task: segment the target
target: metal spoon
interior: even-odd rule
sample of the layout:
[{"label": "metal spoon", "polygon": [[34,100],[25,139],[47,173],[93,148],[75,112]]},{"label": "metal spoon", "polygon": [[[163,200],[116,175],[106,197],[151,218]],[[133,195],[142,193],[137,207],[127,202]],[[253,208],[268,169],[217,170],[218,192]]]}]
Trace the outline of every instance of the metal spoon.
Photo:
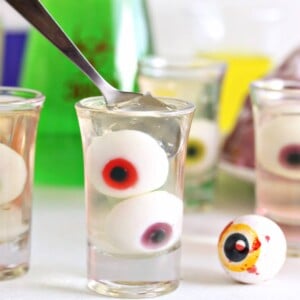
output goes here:
[{"label": "metal spoon", "polygon": [[94,84],[98,87],[105,99],[108,106],[113,105],[120,102],[127,101],[133,98],[144,96],[142,94],[131,92],[120,91],[110,85],[96,70],[89,62],[76,46],[64,32],[42,4],[37,0],[5,0],[16,10],[30,23],[38,30],[53,44],[87,75]]}]

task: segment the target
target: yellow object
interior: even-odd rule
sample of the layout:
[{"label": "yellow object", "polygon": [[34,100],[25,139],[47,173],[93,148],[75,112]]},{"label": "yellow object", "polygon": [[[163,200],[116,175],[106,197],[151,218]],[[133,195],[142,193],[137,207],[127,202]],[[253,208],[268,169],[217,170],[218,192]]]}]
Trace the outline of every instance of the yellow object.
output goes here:
[{"label": "yellow object", "polygon": [[199,56],[204,56],[213,59],[221,60],[227,63],[228,67],[225,76],[223,86],[221,93],[219,123],[221,129],[224,134],[229,133],[233,128],[245,98],[249,91],[249,84],[254,80],[261,78],[267,74],[273,66],[272,60],[268,57],[263,55],[243,54],[224,53],[218,52],[220,53],[199,53]]},{"label": "yellow object", "polygon": [[[218,246],[218,250],[219,256],[222,262],[226,269],[235,272],[243,272],[248,271],[255,270],[255,265],[260,255],[261,250],[260,247],[261,244],[258,238],[257,234],[251,227],[246,224],[234,224],[230,223],[224,230],[221,234],[219,239]],[[234,236],[234,234],[238,234],[242,237],[246,238],[248,245],[245,244],[245,250],[239,250],[245,253],[245,257],[237,260],[238,261],[233,261],[228,258],[225,253],[226,246],[226,242],[229,238]],[[242,240],[236,240],[236,243],[226,247],[233,247],[226,250],[238,253],[238,243]]]},{"label": "yellow object", "polygon": [[205,157],[206,153],[206,148],[205,144],[198,140],[190,137],[188,143],[187,154],[186,161],[187,165],[191,165],[196,163],[200,161]]}]

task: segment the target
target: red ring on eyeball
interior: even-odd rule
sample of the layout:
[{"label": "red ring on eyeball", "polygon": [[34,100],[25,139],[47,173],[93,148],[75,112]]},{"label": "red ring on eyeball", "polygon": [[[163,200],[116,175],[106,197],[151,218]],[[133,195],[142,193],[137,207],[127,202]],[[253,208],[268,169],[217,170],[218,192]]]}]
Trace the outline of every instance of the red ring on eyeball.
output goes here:
[{"label": "red ring on eyeball", "polygon": [[138,174],[136,169],[132,163],[125,159],[121,158],[117,158],[108,162],[104,167],[102,173],[105,182],[111,187],[122,190],[135,185],[135,184],[138,180]]}]

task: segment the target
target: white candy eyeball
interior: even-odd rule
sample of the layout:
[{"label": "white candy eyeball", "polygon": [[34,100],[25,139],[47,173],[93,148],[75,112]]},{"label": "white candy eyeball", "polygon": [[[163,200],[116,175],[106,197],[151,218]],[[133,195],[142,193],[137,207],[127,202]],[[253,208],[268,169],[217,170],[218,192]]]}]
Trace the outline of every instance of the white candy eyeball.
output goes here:
[{"label": "white candy eyeball", "polygon": [[287,248],[285,236],[279,226],[271,220],[265,217],[257,215],[246,215],[238,218],[227,225],[219,236],[218,249],[219,258],[222,265],[227,274],[237,281],[245,283],[258,283],[273,278],[279,271],[283,265],[286,257],[286,248]]},{"label": "white candy eyeball", "polygon": [[219,148],[220,135],[217,123],[210,120],[203,120],[194,120],[192,123],[188,143],[187,147],[186,168],[186,173],[189,174],[200,173],[208,169],[215,164],[218,158]]},{"label": "white candy eyeball", "polygon": [[21,208],[16,206],[11,205],[5,209],[0,210],[0,243],[9,241],[13,240],[25,232],[29,229],[29,225],[27,224],[22,223],[22,215]]},{"label": "white candy eyeball", "polygon": [[181,199],[165,191],[157,191],[142,195],[122,201],[113,208],[107,218],[104,227],[106,239],[113,247],[115,251],[121,254],[151,254],[165,250],[173,246],[179,241],[182,229],[183,207],[183,203]]},{"label": "white candy eyeball", "polygon": [[119,130],[121,131],[110,132],[105,135],[94,138],[87,152],[87,173],[95,189],[106,195],[119,198],[124,198],[136,195],[157,189],[163,185],[167,179],[169,168],[169,164],[167,156],[165,152],[159,145],[156,140],[146,133],[134,130]]},{"label": "white candy eyeball", "polygon": [[268,120],[260,125],[257,132],[257,148],[256,152],[258,164],[267,170],[281,176],[292,179],[300,179],[300,135],[299,131],[300,117],[299,115],[289,116],[282,115],[272,119]]},{"label": "white candy eyeball", "polygon": [[27,176],[27,170],[25,162],[22,156],[11,148],[4,144],[0,143],[0,204],[4,204],[13,200],[21,194],[24,188],[26,182]]}]

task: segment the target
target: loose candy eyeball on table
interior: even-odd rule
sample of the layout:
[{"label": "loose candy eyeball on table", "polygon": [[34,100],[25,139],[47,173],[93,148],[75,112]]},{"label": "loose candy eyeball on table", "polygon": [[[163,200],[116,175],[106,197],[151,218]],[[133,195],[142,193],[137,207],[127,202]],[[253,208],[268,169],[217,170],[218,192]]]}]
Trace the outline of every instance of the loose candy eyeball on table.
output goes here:
[{"label": "loose candy eyeball on table", "polygon": [[218,252],[220,261],[227,274],[237,281],[247,283],[258,283],[273,278],[279,271],[283,265],[286,257],[286,250],[287,248],[285,236],[279,226],[271,220],[265,217],[257,215],[245,215],[237,218],[226,226],[219,237],[218,246]]},{"label": "loose candy eyeball on table", "polygon": [[94,138],[87,151],[87,164],[89,179],[97,191],[106,195],[119,198],[125,198],[154,190],[162,186],[165,182],[167,178],[169,170],[169,164],[167,154],[154,138],[144,132],[133,130],[119,130],[121,131],[110,132],[102,136]]}]

